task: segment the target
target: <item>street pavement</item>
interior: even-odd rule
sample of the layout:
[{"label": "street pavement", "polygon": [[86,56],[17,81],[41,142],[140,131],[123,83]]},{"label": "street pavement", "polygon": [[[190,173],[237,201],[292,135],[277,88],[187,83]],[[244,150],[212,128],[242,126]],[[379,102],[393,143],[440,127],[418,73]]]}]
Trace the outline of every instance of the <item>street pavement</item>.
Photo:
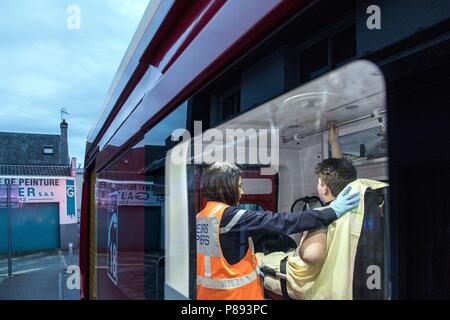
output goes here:
[{"label": "street pavement", "polygon": [[[70,262],[68,251],[54,250],[28,254],[14,255],[13,260],[13,273],[12,277],[7,277],[8,273],[8,261],[6,256],[0,255],[0,300],[79,300],[79,290],[75,289],[69,290],[67,286],[67,280],[71,275],[67,273],[67,268]],[[78,265],[78,251],[74,250],[72,257],[72,265]]]}]

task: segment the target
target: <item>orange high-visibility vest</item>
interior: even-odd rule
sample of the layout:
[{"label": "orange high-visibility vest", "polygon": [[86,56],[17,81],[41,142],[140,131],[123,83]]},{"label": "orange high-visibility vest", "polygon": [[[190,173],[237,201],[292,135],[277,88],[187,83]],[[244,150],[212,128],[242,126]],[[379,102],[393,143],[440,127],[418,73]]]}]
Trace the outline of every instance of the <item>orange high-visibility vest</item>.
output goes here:
[{"label": "orange high-visibility vest", "polygon": [[240,209],[226,227],[220,228],[221,219],[225,209],[230,206],[223,203],[217,202],[208,202],[203,210],[199,212],[196,218],[197,244],[197,276],[196,297],[200,300],[263,300],[263,291],[260,282],[258,266],[254,252],[252,240],[248,237],[249,247],[245,257],[236,264],[230,265],[224,257],[221,248],[219,235],[227,232],[237,223],[239,219],[246,211]]}]

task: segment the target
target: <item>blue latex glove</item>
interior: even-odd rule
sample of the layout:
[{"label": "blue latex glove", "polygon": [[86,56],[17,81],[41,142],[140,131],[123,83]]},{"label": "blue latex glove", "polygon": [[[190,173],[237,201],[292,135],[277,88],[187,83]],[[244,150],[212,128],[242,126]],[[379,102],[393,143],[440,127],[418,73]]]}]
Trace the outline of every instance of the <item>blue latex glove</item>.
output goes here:
[{"label": "blue latex glove", "polygon": [[345,213],[357,207],[359,203],[360,197],[359,193],[357,193],[349,194],[351,188],[352,187],[348,186],[342,191],[341,191],[337,197],[337,198],[328,206],[334,210],[338,218],[339,218]]}]

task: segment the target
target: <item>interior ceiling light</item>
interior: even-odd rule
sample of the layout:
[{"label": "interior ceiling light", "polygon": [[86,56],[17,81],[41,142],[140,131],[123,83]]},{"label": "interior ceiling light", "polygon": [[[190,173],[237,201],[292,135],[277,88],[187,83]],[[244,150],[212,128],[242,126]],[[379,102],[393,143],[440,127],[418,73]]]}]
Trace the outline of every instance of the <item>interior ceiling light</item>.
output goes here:
[{"label": "interior ceiling light", "polygon": [[283,105],[296,105],[302,108],[316,108],[320,106],[328,101],[329,96],[334,96],[334,93],[326,92],[311,92],[309,93],[304,93],[295,95],[288,98],[283,101]]},{"label": "interior ceiling light", "polygon": [[355,110],[360,107],[357,105],[348,105],[350,106],[346,106],[345,109],[348,110]]}]

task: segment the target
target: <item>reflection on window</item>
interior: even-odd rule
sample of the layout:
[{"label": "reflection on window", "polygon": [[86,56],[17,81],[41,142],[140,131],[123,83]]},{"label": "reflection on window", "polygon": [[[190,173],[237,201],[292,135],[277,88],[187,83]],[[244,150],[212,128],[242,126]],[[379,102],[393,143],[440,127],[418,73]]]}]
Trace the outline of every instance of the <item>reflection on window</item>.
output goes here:
[{"label": "reflection on window", "polygon": [[372,159],[388,156],[388,148],[386,132],[383,132],[379,126],[352,134],[346,135],[339,138],[339,139],[344,157],[349,160],[364,159]]},{"label": "reflection on window", "polygon": [[187,108],[187,102],[185,102],[171,113],[164,119],[150,130],[145,136],[145,141],[147,146],[166,146],[167,142],[171,140],[170,138],[173,131],[178,128],[186,128]]},{"label": "reflection on window", "polygon": [[177,142],[172,140],[171,136],[174,130],[181,128],[186,128],[187,114],[187,101],[186,101],[150,130],[145,136],[145,154],[146,172],[151,171],[164,165],[164,159],[166,154]]},{"label": "reflection on window", "polygon": [[164,230],[165,174],[164,167],[166,153],[178,142],[172,141],[171,136],[173,131],[180,128],[186,128],[187,114],[187,101],[176,109],[154,127],[148,131],[144,138],[145,150],[145,168],[144,170],[146,182],[151,183],[155,186],[153,196],[158,199],[158,205],[145,205],[144,226],[145,233],[144,240],[145,268],[145,282],[144,287],[145,295],[145,299],[155,299],[159,300],[164,298],[165,265],[164,246],[165,235]]},{"label": "reflection on window", "polygon": [[300,83],[304,83],[320,76],[352,59],[356,56],[356,27],[354,23],[340,31],[329,33],[313,45],[301,51],[299,57],[300,65]]},{"label": "reflection on window", "polygon": [[225,120],[231,117],[239,112],[240,108],[240,95],[238,91],[227,96],[222,100],[221,99],[222,115],[222,120]]},{"label": "reflection on window", "polygon": [[352,26],[336,34],[333,38],[333,65],[339,65],[348,60],[356,56],[356,28],[354,24]]},{"label": "reflection on window", "polygon": [[239,204],[239,208],[250,211],[264,211],[264,209],[261,205],[255,204]]},{"label": "reflection on window", "polygon": [[324,39],[315,45],[300,54],[300,79],[302,83],[308,81],[326,73],[329,69],[328,58],[328,40]]}]

